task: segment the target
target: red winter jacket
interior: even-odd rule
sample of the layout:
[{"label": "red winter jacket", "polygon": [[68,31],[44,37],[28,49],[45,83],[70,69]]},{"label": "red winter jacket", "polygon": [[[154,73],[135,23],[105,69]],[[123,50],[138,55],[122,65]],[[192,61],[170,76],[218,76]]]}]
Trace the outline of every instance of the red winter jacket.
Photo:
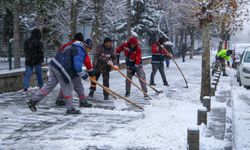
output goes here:
[{"label": "red winter jacket", "polygon": [[[86,56],[84,57],[86,57],[84,63],[84,65],[88,71],[89,71],[93,70],[93,66],[92,65],[88,54],[86,52]],[[73,40],[69,42],[64,44],[60,47],[58,51],[61,52],[62,52],[67,48],[73,44],[76,40]]]},{"label": "red winter jacket", "polygon": [[159,43],[154,43],[152,46],[152,50],[151,48],[152,54],[152,59],[151,63],[161,63],[163,62],[166,55],[168,55],[168,53],[167,49],[164,49],[166,48],[160,46]]},{"label": "red winter jacket", "polygon": [[124,51],[124,55],[125,55],[126,62],[129,62],[129,64],[135,64],[138,68],[139,64],[140,66],[142,62],[141,61],[141,49],[138,45],[133,48],[131,48],[128,42],[125,43],[116,48],[116,55],[120,56],[118,55],[123,51]]}]

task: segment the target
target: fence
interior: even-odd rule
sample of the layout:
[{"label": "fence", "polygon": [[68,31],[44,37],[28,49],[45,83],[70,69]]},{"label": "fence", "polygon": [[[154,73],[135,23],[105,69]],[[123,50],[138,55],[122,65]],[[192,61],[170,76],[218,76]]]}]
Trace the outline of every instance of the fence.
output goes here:
[{"label": "fence", "polygon": [[[10,41],[9,43],[0,43],[0,70],[12,70],[14,66],[14,56],[13,45]],[[51,58],[55,56],[57,51],[53,49],[46,49],[48,50],[44,50],[44,60],[45,64],[49,63],[50,59]],[[20,67],[21,65],[21,68],[25,67],[25,60],[24,55],[22,47],[19,52],[21,62]],[[150,56],[151,54],[151,52],[149,48],[142,48],[142,56]],[[93,51],[89,53],[89,55],[93,63],[94,56]],[[122,54],[121,53],[120,59],[123,60],[125,59],[124,55]]]}]

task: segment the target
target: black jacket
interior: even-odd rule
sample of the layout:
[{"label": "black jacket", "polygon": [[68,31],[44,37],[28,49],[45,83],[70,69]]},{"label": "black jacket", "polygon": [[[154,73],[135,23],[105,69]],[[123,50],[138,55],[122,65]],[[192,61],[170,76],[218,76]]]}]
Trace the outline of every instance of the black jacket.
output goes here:
[{"label": "black jacket", "polygon": [[24,46],[25,61],[25,65],[31,66],[40,65],[43,63],[44,59],[44,53],[42,49],[43,49],[43,45],[41,41],[37,39],[34,39],[30,38],[26,40]]}]

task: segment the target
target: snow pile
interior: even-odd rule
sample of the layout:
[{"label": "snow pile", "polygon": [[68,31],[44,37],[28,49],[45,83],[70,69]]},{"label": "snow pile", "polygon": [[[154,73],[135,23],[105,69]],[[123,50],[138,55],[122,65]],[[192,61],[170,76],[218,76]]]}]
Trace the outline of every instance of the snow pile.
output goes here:
[{"label": "snow pile", "polygon": [[153,147],[164,149],[186,149],[186,141],[187,141],[186,137],[187,129],[188,125],[196,123],[196,116],[198,105],[196,105],[184,102],[178,102],[170,99],[162,94],[157,98],[151,101],[151,105],[150,105],[145,108],[144,115],[145,117],[129,125],[129,127],[123,129],[117,130],[112,134],[118,138],[112,143],[117,143],[117,145],[114,145],[115,148],[122,149],[128,146],[128,145],[132,147],[134,146],[146,148],[155,148]]},{"label": "snow pile", "polygon": [[114,99],[114,104],[116,108],[116,110],[123,110],[127,108],[126,102],[122,99],[116,99],[115,101]]}]

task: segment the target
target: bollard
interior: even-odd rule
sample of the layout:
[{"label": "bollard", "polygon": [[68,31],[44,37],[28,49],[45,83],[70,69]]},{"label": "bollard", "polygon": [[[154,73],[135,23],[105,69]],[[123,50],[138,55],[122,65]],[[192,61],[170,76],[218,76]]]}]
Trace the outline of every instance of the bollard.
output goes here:
[{"label": "bollard", "polygon": [[197,125],[201,125],[203,123],[207,125],[207,109],[205,107],[201,107],[203,108],[198,109],[197,120]]},{"label": "bollard", "polygon": [[215,93],[216,89],[215,85],[211,85],[211,96],[215,96]]},{"label": "bollard", "polygon": [[204,96],[203,99],[203,106],[206,107],[208,112],[210,112],[211,108],[211,98],[208,96]]},{"label": "bollard", "polygon": [[217,87],[217,83],[214,79],[211,83],[212,86],[215,86],[215,90]]},{"label": "bollard", "polygon": [[219,80],[219,76],[216,76],[212,79],[217,82],[218,85]]},{"label": "bollard", "polygon": [[220,73],[215,73],[214,77],[220,78]]},{"label": "bollard", "polygon": [[188,128],[187,133],[187,149],[190,150],[199,150],[199,129],[198,127],[194,127],[192,128]]},{"label": "bollard", "polygon": [[214,74],[220,77],[221,75],[221,71],[218,71]]}]

